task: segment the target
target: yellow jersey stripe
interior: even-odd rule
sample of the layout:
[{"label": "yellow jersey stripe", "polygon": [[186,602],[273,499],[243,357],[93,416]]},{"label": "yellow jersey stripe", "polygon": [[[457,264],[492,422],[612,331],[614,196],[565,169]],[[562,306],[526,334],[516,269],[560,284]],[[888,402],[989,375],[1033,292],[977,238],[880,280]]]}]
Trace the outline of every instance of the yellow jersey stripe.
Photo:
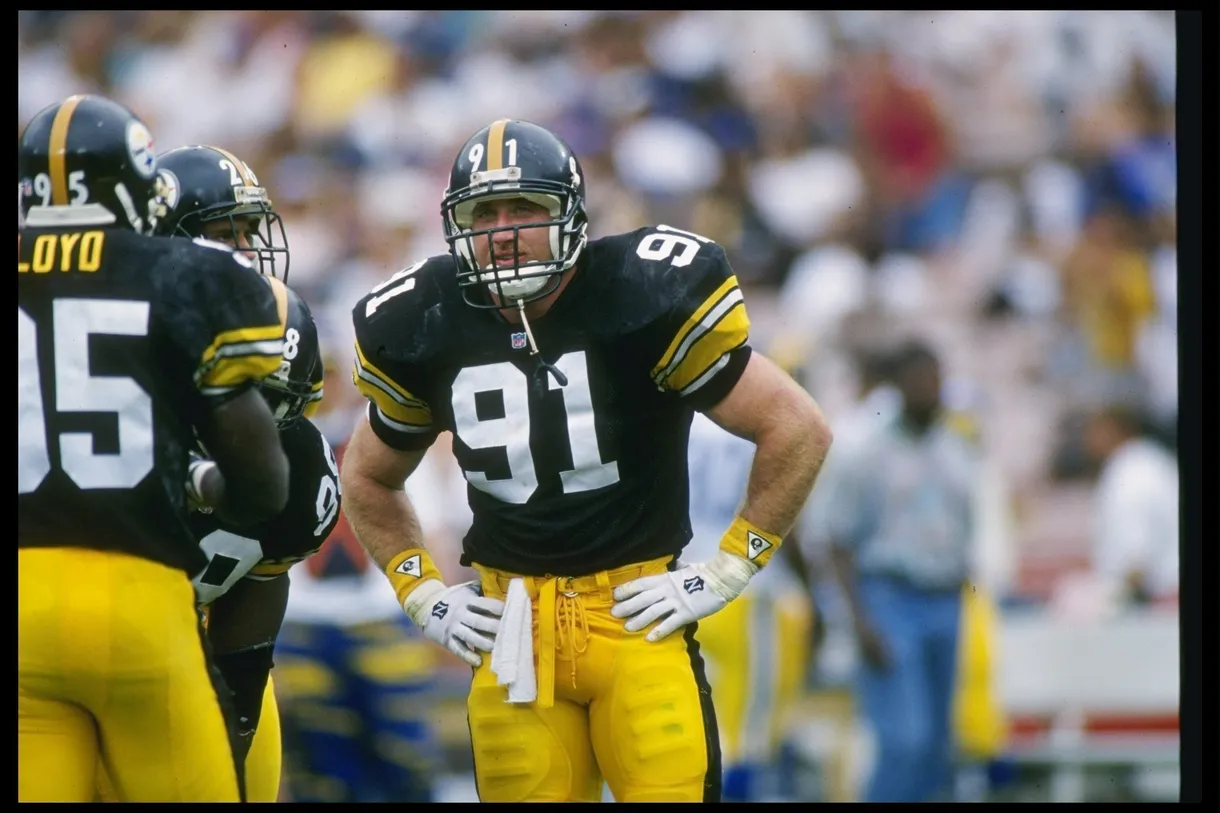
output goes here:
[{"label": "yellow jersey stripe", "polygon": [[222,351],[226,346],[256,344],[266,342],[281,342],[281,352],[284,333],[284,328],[281,324],[272,326],[239,328],[220,332],[204,351],[201,357],[201,366],[207,366],[219,355],[225,355]]},{"label": "yellow jersey stripe", "polygon": [[65,100],[60,106],[53,121],[49,138],[48,151],[49,171],[52,189],[52,204],[58,206],[69,205],[69,199],[66,166],[66,142],[71,120],[77,107],[85,97],[81,95],[74,95]]},{"label": "yellow jersey stripe", "polygon": [[198,385],[200,389],[221,390],[237,387],[249,380],[261,380],[278,371],[282,358],[278,352],[277,354],[255,354],[235,356],[222,356],[199,376]]},{"label": "yellow jersey stripe", "polygon": [[727,299],[735,295],[740,300],[740,293],[735,275],[725,280],[695,311],[684,323],[672,340],[664,354],[652,370],[652,376],[657,385],[663,385],[665,380],[682,361],[690,347],[709,326],[704,324],[712,316],[712,321],[720,315],[712,313]]},{"label": "yellow jersey stripe", "polygon": [[486,169],[489,171],[503,169],[503,154],[504,134],[508,119],[501,119],[491,125],[488,136]]},{"label": "yellow jersey stripe", "polygon": [[699,334],[690,345],[664,381],[664,386],[686,395],[698,388],[695,384],[702,385],[705,374],[723,364],[729,352],[747,343],[750,323],[744,303],[738,295],[724,300],[726,306],[717,321]]},{"label": "yellow jersey stripe", "polygon": [[248,572],[246,577],[274,577],[287,572],[294,565],[316,552],[316,549],[300,557],[295,557],[287,561],[263,561],[257,564]]},{"label": "yellow jersey stripe", "polygon": [[427,404],[397,384],[387,375],[370,362],[364,354],[357,339],[355,344],[356,356],[356,367],[353,378],[354,383],[363,378],[367,381],[369,376],[388,390],[388,394],[405,406],[414,406],[426,408]]},{"label": "yellow jersey stripe", "polygon": [[372,402],[385,422],[400,431],[409,432],[425,431],[432,426],[432,415],[429,407],[417,401],[415,405],[406,405],[389,395],[383,388],[358,374],[353,377],[358,391]]}]

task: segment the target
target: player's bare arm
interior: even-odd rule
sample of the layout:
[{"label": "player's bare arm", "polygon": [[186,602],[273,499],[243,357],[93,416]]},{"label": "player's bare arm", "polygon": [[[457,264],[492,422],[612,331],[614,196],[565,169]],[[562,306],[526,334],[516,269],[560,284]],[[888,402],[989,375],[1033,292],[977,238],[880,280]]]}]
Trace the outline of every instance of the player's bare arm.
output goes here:
[{"label": "player's bare arm", "polygon": [[832,433],[820,408],[804,389],[765,356],[755,353],[751,357],[741,378],[726,397],[706,413],[721,427],[756,444],[757,448],[749,480],[745,504],[740,515],[753,524],[784,537],[791,531],[813,487],[832,440]]},{"label": "player's bare arm", "polygon": [[366,419],[359,422],[353,433],[344,456],[340,473],[347,517],[357,538],[383,571],[396,556],[406,550],[424,547],[423,535],[417,518],[404,489],[405,481],[421,462],[427,450],[400,451],[389,447],[376,436]]},{"label": "player's bare arm", "polygon": [[483,596],[473,581],[447,587],[426,549],[420,525],[404,489],[404,481],[418,466],[427,450],[398,451],[381,442],[366,419],[357,425],[344,455],[341,476],[348,519],[357,538],[388,577],[404,610],[428,638],[450,650],[474,667],[483,661],[479,651],[489,652],[493,645],[504,603]]},{"label": "player's bare arm", "polygon": [[690,623],[718,611],[742,593],[750,579],[769,561],[793,527],[808,497],[831,442],[831,432],[817,404],[795,381],[762,355],[752,354],[741,376],[727,396],[706,412],[719,426],[757,444],[744,507],[724,535],[717,555],[707,562],[687,564],[671,573],[637,579],[615,589],[614,616],[627,619],[624,626],[628,632],[640,631],[659,620],[646,639],[656,642]]},{"label": "player's bare arm", "polygon": [[272,413],[256,388],[250,388],[213,410],[208,421],[199,427],[201,439],[217,464],[200,484],[201,497],[226,521],[238,525],[248,525],[267,520],[279,514],[287,503],[289,492],[289,463],[281,445]]}]

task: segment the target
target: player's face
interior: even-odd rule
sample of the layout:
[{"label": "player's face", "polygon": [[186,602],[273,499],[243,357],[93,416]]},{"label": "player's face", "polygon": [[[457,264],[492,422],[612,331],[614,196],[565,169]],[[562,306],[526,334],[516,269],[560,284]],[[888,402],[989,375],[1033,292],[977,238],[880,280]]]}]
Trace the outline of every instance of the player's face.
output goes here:
[{"label": "player's face", "polygon": [[480,236],[473,238],[475,258],[481,268],[486,268],[494,261],[497,267],[513,266],[514,262],[547,261],[553,259],[547,228],[524,228],[532,224],[549,222],[551,218],[546,208],[523,198],[509,198],[483,201],[477,204],[473,211],[471,229],[478,230],[518,226],[516,241],[512,229],[495,232],[489,236]]},{"label": "player's face", "polygon": [[257,253],[255,247],[259,232],[259,217],[255,215],[245,215],[208,221],[203,224],[203,237],[225,244],[244,254],[253,261],[257,261]]}]

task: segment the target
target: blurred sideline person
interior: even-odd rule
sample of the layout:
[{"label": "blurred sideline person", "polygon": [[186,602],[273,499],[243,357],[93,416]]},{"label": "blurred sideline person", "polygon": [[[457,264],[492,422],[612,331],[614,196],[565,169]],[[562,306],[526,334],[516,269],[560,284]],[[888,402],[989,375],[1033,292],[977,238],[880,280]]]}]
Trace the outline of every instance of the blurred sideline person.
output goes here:
[{"label": "blurred sideline person", "polygon": [[[696,622],[726,607],[778,550],[811,488],[831,436],[814,401],[791,378],[749,347],[749,317],[723,249],[708,239],[662,225],[588,241],[584,173],[568,145],[542,126],[503,118],[473,134],[454,161],[441,211],[450,252],[410,266],[379,285],[355,306],[356,384],[370,400],[367,419],[357,424],[341,468],[352,529],[390,580],[404,609],[429,639],[460,655],[475,671],[467,703],[478,793],[482,801],[600,800],[604,780],[617,801],[719,801],[721,794],[719,735],[696,635]],[[757,444],[747,496],[711,561],[679,565],[675,560],[690,539],[686,438],[696,409]],[[452,431],[455,456],[467,479],[473,523],[464,540],[462,563],[478,569],[481,583],[445,584],[401,486],[442,431]]]},{"label": "blurred sideline person", "polygon": [[[810,594],[800,575],[802,567],[789,562],[790,556],[800,555],[797,540],[790,540],[768,566],[752,579],[744,592],[725,608],[701,621],[696,635],[704,655],[717,716],[722,751],[723,801],[765,801],[764,794],[779,783],[769,772],[775,769],[793,702],[800,696],[809,659],[813,621]],[[696,414],[692,423],[688,455],[690,476],[690,509],[693,537],[682,557],[699,561],[713,556],[723,529],[731,522],[745,496],[755,445],[723,430],[702,414]]]},{"label": "blurred sideline person", "polygon": [[[835,442],[825,461],[818,479],[818,487],[814,489],[798,522],[799,537],[810,575],[812,596],[822,634],[833,638],[832,647],[845,633],[850,636],[850,616],[836,576],[832,557],[828,524],[832,506],[830,500],[841,462],[852,459],[855,447],[870,429],[896,416],[901,409],[901,395],[893,385],[890,366],[893,349],[879,342],[859,345],[849,351],[856,374],[855,402],[835,419]],[[833,662],[828,664],[832,671],[836,668]]]},{"label": "blurred sideline person", "polygon": [[[293,570],[285,624],[276,645],[277,683],[284,734],[285,790],[282,800],[298,802],[432,802],[439,747],[435,740],[430,706],[435,696],[438,653],[406,618],[380,572],[354,537],[342,514],[338,525],[318,554]],[[327,365],[327,401],[318,414],[318,422],[334,446],[341,465],[349,432],[362,410],[362,399],[334,361]],[[449,497],[436,488],[442,475],[426,462],[424,474],[409,481],[408,491],[420,506],[420,522],[431,543],[438,542],[454,525]]]},{"label": "blurred sideline person", "polygon": [[[245,797],[232,729],[232,708],[199,622],[191,579],[209,564],[188,525],[188,489],[227,522],[246,526],[275,516],[288,500],[289,468],[271,410],[254,385],[278,371],[285,343],[286,291],[253,274],[249,261],[225,246],[150,237],[164,208],[152,135],[132,112],[101,96],[73,96],[36,114],[19,141],[19,178],[25,227],[19,234],[18,293],[18,731],[19,801],[89,801],[94,798],[97,765],[104,762],[121,801],[239,801]],[[196,440],[193,428],[214,456],[209,476],[198,479],[188,455]]]},{"label": "blurred sideline person", "polygon": [[1162,444],[1143,435],[1143,420],[1137,409],[1121,404],[1108,404],[1092,412],[1086,425],[1085,442],[1089,455],[1100,471],[1095,494],[1095,535],[1092,554],[1092,570],[1116,606],[1143,606],[1153,603],[1174,604],[1177,600],[1179,581],[1179,476],[1176,456]]},{"label": "blurred sideline person", "polygon": [[959,653],[962,593],[969,572],[970,548],[975,527],[974,502],[978,465],[974,444],[957,429],[942,406],[940,362],[934,351],[920,341],[900,345],[893,358],[892,377],[903,399],[900,413],[889,420],[873,425],[837,464],[827,499],[833,558],[853,624],[861,658],[857,676],[858,702],[877,739],[877,757],[863,800],[883,802],[945,801],[953,791],[954,740],[952,722]]},{"label": "blurred sideline person", "polygon": [[[323,369],[316,324],[306,303],[286,286],[287,316],[283,357],[278,370],[259,385],[273,413],[290,469],[289,503],[276,517],[248,528],[224,523],[203,505],[191,513],[191,528],[210,562],[194,581],[208,637],[238,715],[239,757],[243,758],[248,802],[269,802],[277,799],[281,772],[279,722],[271,677],[273,646],[281,625],[289,588],[288,568],[317,551],[336,524],[341,505],[336,460],[326,440],[308,418],[322,400]],[[160,235],[208,239],[240,250],[268,277],[280,274],[274,284],[280,285],[288,269],[287,239],[268,195],[246,163],[219,147],[192,146],[173,149],[158,158],[158,171],[164,184],[167,212],[156,228]],[[195,447],[193,465],[202,477],[211,465],[203,447]],[[104,771],[98,782],[102,799],[112,800]],[[267,236],[275,227],[281,240],[272,244]],[[275,249],[255,250],[270,243]]]}]

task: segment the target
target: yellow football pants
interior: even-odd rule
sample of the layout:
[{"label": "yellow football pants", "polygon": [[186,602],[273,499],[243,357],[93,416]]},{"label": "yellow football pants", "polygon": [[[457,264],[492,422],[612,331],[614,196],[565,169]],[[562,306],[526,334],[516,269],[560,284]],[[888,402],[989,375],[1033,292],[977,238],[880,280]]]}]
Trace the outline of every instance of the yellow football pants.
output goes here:
[{"label": "yellow football pants", "polygon": [[90,801],[94,800],[98,759],[105,761],[120,799],[127,801],[240,801],[239,783],[217,673],[208,661],[190,580],[180,571],[134,556],[81,549],[19,549],[18,619],[18,740],[19,801]]},{"label": "yellow football pants", "polygon": [[813,618],[811,601],[802,594],[789,593],[777,597],[747,592],[720,611],[700,621],[696,638],[700,642],[713,692],[724,763],[727,767],[742,762],[769,761],[780,744],[785,724],[785,714],[800,694],[805,674]]},{"label": "yellow football pants", "polygon": [[[532,601],[538,701],[509,705],[506,687],[498,685],[487,654],[475,672],[467,704],[478,791],[481,801],[600,801],[603,777],[617,801],[719,801],[721,772],[715,716],[693,625],[654,644],[645,640],[646,631],[626,633],[622,620],[610,616],[613,588],[640,576],[664,573],[669,562],[667,558],[584,577],[522,577]],[[480,568],[484,595],[504,599],[512,574]]]},{"label": "yellow football pants", "polygon": [[282,751],[279,712],[272,678],[269,674],[264,694],[258,725],[245,762],[245,778],[248,802],[275,802],[279,795],[282,766]]},{"label": "yellow football pants", "polygon": [[[248,802],[274,802],[278,800],[282,763],[281,735],[278,709],[272,680],[269,676],[263,699],[258,727],[246,759],[245,768],[246,797]],[[97,799],[103,802],[118,802],[119,798],[103,762],[99,760],[97,772]]]}]

